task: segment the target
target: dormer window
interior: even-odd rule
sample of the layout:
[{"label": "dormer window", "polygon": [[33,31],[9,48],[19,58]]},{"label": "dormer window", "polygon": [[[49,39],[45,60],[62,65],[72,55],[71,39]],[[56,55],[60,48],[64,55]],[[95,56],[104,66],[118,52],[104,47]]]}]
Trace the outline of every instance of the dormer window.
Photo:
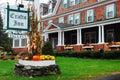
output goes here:
[{"label": "dormer window", "polygon": [[49,4],[48,13],[50,13],[52,12],[52,3]]}]

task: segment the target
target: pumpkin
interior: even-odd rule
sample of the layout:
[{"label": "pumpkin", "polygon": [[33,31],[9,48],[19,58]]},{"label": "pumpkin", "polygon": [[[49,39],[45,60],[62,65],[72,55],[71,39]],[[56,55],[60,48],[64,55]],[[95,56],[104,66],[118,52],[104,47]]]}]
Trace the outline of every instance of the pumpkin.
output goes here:
[{"label": "pumpkin", "polygon": [[36,55],[34,56],[33,56],[32,60],[35,61],[36,61],[40,60],[40,56]]}]

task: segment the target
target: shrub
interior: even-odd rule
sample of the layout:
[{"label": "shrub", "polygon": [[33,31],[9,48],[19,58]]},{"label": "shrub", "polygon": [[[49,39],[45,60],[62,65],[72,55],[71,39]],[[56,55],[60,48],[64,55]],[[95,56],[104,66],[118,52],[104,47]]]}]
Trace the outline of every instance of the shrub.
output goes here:
[{"label": "shrub", "polygon": [[91,51],[82,51],[84,52],[79,52],[77,56],[80,58],[89,58],[90,56]]},{"label": "shrub", "polygon": [[100,51],[84,51],[82,52],[57,52],[55,53],[57,57],[58,56],[71,57],[85,58],[98,58],[111,59],[119,59],[120,57],[120,51],[106,51],[101,53]]},{"label": "shrub", "polygon": [[54,55],[54,53],[51,42],[50,41],[46,41],[43,45],[42,50],[42,54],[47,55]]},{"label": "shrub", "polygon": [[102,53],[102,58],[109,59],[115,59],[120,58],[120,51],[106,51],[106,53],[105,51],[103,55]]},{"label": "shrub", "polygon": [[91,58],[101,58],[101,53],[98,51],[92,51],[90,55]]}]

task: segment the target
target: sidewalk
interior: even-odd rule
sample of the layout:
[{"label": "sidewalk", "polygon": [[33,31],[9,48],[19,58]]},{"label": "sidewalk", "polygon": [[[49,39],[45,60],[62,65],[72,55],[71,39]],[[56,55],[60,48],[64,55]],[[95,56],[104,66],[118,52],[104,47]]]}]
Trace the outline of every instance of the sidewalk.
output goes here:
[{"label": "sidewalk", "polygon": [[115,74],[113,75],[112,75],[100,78],[92,79],[93,80],[120,80],[120,74]]}]

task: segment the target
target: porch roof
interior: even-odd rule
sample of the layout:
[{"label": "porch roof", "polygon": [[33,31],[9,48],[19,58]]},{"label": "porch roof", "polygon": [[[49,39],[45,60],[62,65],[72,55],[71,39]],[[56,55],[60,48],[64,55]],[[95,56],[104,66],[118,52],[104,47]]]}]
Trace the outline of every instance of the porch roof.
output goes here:
[{"label": "porch roof", "polygon": [[70,27],[74,26],[71,24],[59,23],[52,23],[55,25],[61,28]]}]

